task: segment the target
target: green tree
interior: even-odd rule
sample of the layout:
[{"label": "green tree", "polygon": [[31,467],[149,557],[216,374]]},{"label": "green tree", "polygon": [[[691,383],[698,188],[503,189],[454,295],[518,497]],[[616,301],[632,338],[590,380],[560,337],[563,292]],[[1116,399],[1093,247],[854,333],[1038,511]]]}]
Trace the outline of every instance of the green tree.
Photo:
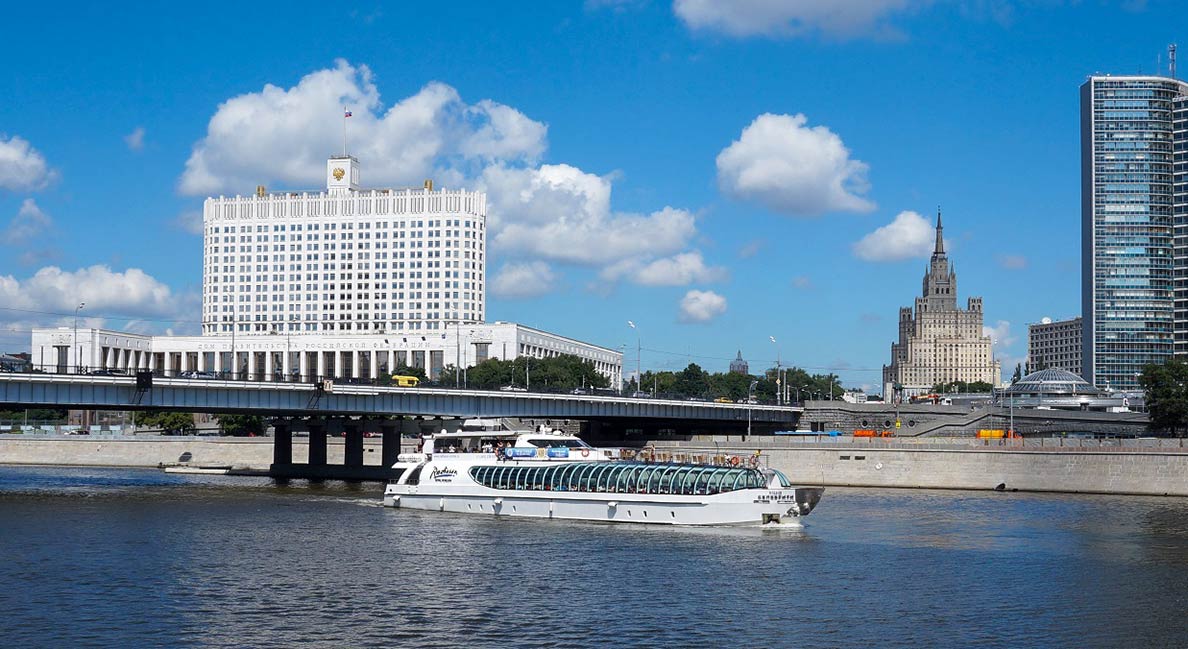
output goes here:
[{"label": "green tree", "polygon": [[254,436],[263,434],[265,427],[264,417],[252,415],[219,414],[216,418],[224,435],[237,436]]},{"label": "green tree", "polygon": [[68,415],[67,409],[29,409],[27,410],[10,410],[0,411],[0,419],[9,420],[22,420],[26,418],[26,412],[28,421],[62,421],[66,419]]},{"label": "green tree", "polygon": [[1022,368],[1021,363],[1017,363],[1014,372],[1011,382],[1013,384],[1017,382],[1021,379],[1022,375]]},{"label": "green tree", "polygon": [[1149,411],[1149,428],[1154,431],[1169,433],[1176,436],[1183,436],[1188,427],[1188,363],[1178,357],[1173,357],[1162,364],[1149,364],[1144,367],[1139,377],[1139,385],[1144,391],[1146,404]]},{"label": "green tree", "polygon": [[173,435],[182,435],[194,433],[195,427],[193,413],[164,411],[162,412],[147,412],[140,415],[137,421],[138,426],[150,428],[159,428],[164,434]]}]

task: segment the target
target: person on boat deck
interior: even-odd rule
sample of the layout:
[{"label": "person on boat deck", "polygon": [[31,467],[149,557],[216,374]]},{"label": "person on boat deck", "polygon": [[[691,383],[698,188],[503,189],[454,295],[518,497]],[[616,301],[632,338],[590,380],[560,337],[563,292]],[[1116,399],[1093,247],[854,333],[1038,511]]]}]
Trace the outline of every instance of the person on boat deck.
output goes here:
[{"label": "person on boat deck", "polygon": [[491,443],[489,442],[485,442],[482,447],[482,452],[487,453],[489,453],[493,451],[493,447]]},{"label": "person on boat deck", "polygon": [[495,451],[498,460],[504,460],[506,457],[506,453],[504,443],[501,441],[496,444]]}]

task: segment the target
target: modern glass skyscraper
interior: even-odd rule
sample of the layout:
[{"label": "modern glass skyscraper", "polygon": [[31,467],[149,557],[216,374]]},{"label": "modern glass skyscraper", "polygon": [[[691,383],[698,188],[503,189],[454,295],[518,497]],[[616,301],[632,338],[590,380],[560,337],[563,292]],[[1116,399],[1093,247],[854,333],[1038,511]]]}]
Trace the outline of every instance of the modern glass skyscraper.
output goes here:
[{"label": "modern glass skyscraper", "polygon": [[1188,93],[1188,84],[1172,78],[1153,76],[1092,76],[1081,88],[1082,168],[1082,249],[1083,375],[1096,386],[1122,390],[1137,389],[1137,376],[1144,364],[1162,361],[1177,351],[1188,352],[1188,226],[1182,173],[1177,172],[1185,138],[1186,112],[1176,110]]}]

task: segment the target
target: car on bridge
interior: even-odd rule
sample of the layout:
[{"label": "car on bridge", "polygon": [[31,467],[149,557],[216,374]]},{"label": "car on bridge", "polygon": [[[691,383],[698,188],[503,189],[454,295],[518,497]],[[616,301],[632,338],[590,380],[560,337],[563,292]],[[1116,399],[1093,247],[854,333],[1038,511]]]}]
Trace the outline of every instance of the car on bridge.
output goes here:
[{"label": "car on bridge", "polygon": [[509,392],[527,392],[527,389],[523,387],[511,385],[500,387],[500,391]]}]

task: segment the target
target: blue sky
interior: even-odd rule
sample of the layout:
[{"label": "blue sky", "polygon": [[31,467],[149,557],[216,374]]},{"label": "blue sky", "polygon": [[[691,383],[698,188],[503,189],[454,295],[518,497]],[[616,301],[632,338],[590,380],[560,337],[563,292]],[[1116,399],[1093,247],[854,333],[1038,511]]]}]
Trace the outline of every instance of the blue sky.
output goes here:
[{"label": "blue sky", "polygon": [[0,237],[9,253],[0,259],[0,347],[9,352],[27,348],[29,327],[66,322],[80,299],[96,325],[188,333],[198,330],[202,240],[191,229],[207,193],[250,193],[258,183],[277,189],[318,189],[324,157],[341,147],[341,105],[352,107],[351,127],[367,186],[417,185],[427,176],[446,186],[485,189],[491,198],[488,318],[521,322],[612,347],[626,346],[630,366],[639,332],[645,368],[676,369],[691,361],[722,371],[739,348],[756,370],[780,356],[784,363],[839,374],[847,386],[877,385],[896,332],[897,309],[918,295],[932,233],[927,226],[941,205],[961,296],[981,295],[1005,371],[1026,354],[1026,323],[1080,314],[1078,87],[1089,73],[1155,73],[1188,10],[1174,1],[940,0],[697,0],[600,2],[324,3],[163,5],[122,3],[117,8],[17,5],[7,8],[6,69],[0,80]]}]

